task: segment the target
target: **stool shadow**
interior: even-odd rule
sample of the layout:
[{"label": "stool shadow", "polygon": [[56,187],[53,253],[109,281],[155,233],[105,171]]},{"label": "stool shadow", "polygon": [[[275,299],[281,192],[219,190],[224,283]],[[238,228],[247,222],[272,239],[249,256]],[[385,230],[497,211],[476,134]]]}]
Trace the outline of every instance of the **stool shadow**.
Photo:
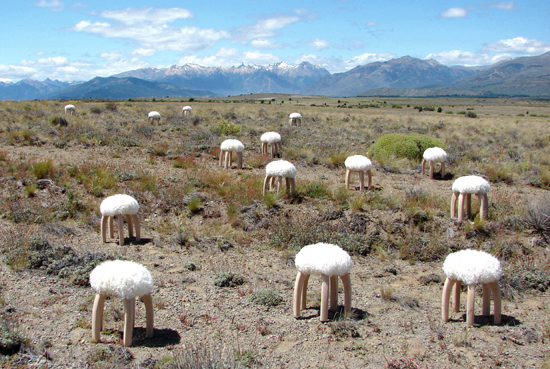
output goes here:
[{"label": "stool shadow", "polygon": [[451,180],[455,177],[454,174],[450,173],[445,173],[445,175],[446,176],[442,177],[440,172],[436,172],[435,174],[434,172],[434,176],[433,178],[434,180],[447,181]]},{"label": "stool shadow", "polygon": [[[490,326],[494,325],[494,315],[486,316],[476,315],[474,319],[474,326]],[[523,323],[514,317],[502,314],[501,315],[501,324],[499,325],[505,326],[503,325],[510,326],[519,326]],[[466,322],[466,314],[463,314],[460,319],[450,319],[449,321],[455,322],[459,322],[463,323]]]},{"label": "stool shadow", "polygon": [[[355,308],[351,308],[351,314],[348,318],[355,321],[362,320],[372,315],[371,314],[361,309]],[[345,316],[345,309],[343,305],[339,305],[335,311],[329,310],[328,315],[329,320],[333,321],[341,319]],[[318,312],[300,316],[297,320],[306,320],[314,318],[318,318],[320,315],[320,307],[316,306],[312,307],[306,307],[306,310],[315,310]]]},{"label": "stool shadow", "polygon": [[136,327],[133,331],[132,347],[164,347],[179,344],[181,340],[179,333],[175,330],[167,328],[161,329],[153,329],[153,338],[146,338],[146,328]]},{"label": "stool shadow", "polygon": [[153,239],[151,238],[140,238],[140,241],[136,241],[135,237],[131,237],[133,238],[125,238],[125,245],[129,244],[134,245],[144,245],[153,241]]}]

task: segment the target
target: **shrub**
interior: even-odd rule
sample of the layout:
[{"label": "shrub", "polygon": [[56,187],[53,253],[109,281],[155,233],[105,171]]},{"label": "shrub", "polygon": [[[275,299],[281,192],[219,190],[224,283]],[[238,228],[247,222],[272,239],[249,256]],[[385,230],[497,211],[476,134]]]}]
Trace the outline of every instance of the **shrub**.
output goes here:
[{"label": "shrub", "polygon": [[241,128],[234,123],[232,122],[228,122],[227,120],[223,119],[219,121],[217,126],[214,132],[220,134],[218,135],[232,136],[236,136],[240,135],[241,131]]},{"label": "shrub", "polygon": [[268,289],[261,289],[253,292],[250,296],[251,301],[257,304],[268,306],[277,306],[284,300],[278,292]]},{"label": "shrub", "polygon": [[218,287],[236,287],[244,284],[244,276],[240,274],[236,273],[227,272],[223,272],[215,275],[214,280],[214,285]]},{"label": "shrub", "polygon": [[23,342],[23,340],[17,333],[13,332],[5,321],[1,321],[0,324],[0,354],[5,355],[12,355],[19,352],[21,346]]},{"label": "shrub", "polygon": [[550,201],[543,201],[541,202],[535,202],[528,205],[526,211],[525,215],[525,219],[529,227],[533,229],[537,233],[544,235],[550,235]]},{"label": "shrub", "polygon": [[49,120],[50,124],[55,125],[64,126],[68,126],[68,123],[66,119],[62,117],[51,117]]},{"label": "shrub", "polygon": [[52,160],[50,159],[45,159],[43,160],[32,164],[32,169],[33,173],[37,179],[42,179],[49,178],[53,177],[53,176],[55,172],[55,167]]},{"label": "shrub", "polygon": [[439,139],[426,135],[414,133],[409,134],[391,133],[380,137],[369,149],[367,156],[380,160],[386,160],[393,157],[400,158],[405,158],[414,161],[420,161],[425,150],[431,147],[439,147],[446,149],[446,145]]},{"label": "shrub", "polygon": [[477,118],[477,114],[475,112],[471,111],[469,111],[466,115],[466,117],[471,118]]}]

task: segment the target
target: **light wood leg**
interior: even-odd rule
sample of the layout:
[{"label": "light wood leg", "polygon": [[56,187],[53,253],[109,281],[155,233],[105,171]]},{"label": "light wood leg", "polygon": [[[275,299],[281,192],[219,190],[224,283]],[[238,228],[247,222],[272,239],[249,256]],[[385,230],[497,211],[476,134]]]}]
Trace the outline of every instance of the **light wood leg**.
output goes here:
[{"label": "light wood leg", "polygon": [[296,278],[293,299],[293,313],[295,318],[299,318],[301,315],[301,309],[303,304],[302,299],[303,292],[304,286],[304,280],[306,275],[300,272],[298,272]]},{"label": "light wood leg", "polygon": [[276,183],[277,177],[273,176],[272,178],[271,176],[270,185],[270,191],[274,191],[272,190],[276,189]]},{"label": "light wood leg", "polygon": [[350,315],[351,311],[351,282],[350,278],[349,273],[347,273],[340,277],[340,278],[342,282],[344,291],[344,308],[345,316],[347,317]]},{"label": "light wood leg", "polygon": [[471,218],[471,194],[467,193],[469,194],[465,194],[465,198],[466,214],[466,218],[469,219]]},{"label": "light wood leg", "polygon": [[129,237],[132,238],[134,237],[134,232],[132,218],[132,214],[127,214],[126,219],[127,217],[127,221],[128,227]]},{"label": "light wood leg", "polygon": [[276,181],[277,183],[276,190],[278,194],[280,191],[280,190],[282,183],[282,178],[284,177],[277,177],[277,181]]},{"label": "light wood leg", "polygon": [[237,169],[242,169],[243,159],[243,153],[241,152],[237,152],[236,157],[237,155]]},{"label": "light wood leg", "polygon": [[487,194],[480,194],[480,219],[482,220],[486,220],[488,216],[488,199]]},{"label": "light wood leg", "polygon": [[352,170],[348,169],[346,171],[345,179],[346,189],[349,189],[349,185],[350,179],[351,171]]},{"label": "light wood leg", "polygon": [[490,314],[490,288],[487,284],[483,283],[482,284],[483,295],[482,300],[482,315],[485,316],[489,316]]},{"label": "light wood leg", "polygon": [[263,142],[262,145],[261,153],[264,155],[267,155],[268,153],[268,152],[267,148],[268,144],[267,142]]},{"label": "light wood leg", "polygon": [[154,321],[154,313],[152,296],[149,294],[150,295],[145,295],[141,297],[146,309],[146,337],[150,339],[153,335]]},{"label": "light wood leg", "polygon": [[372,189],[372,174],[370,169],[368,170],[367,171],[367,182],[368,190],[371,191]]},{"label": "light wood leg", "polygon": [[123,342],[123,346],[127,347],[131,346],[132,341],[134,317],[135,313],[135,298],[131,298],[129,299],[124,299],[124,323]]},{"label": "light wood leg", "polygon": [[469,327],[473,326],[475,317],[474,310],[475,288],[475,284],[471,284],[469,285],[468,286],[467,307],[466,315],[467,317],[466,319],[467,327]]},{"label": "light wood leg", "polygon": [[322,274],[321,275],[322,282],[321,291],[321,298],[320,317],[320,321],[324,322],[328,321],[329,301],[329,286],[330,280],[329,276]]},{"label": "light wood leg", "polygon": [[219,166],[222,166],[224,158],[224,154],[225,154],[224,150],[220,150]]},{"label": "light wood leg", "polygon": [[451,218],[454,218],[456,213],[456,208],[457,196],[457,192],[453,192],[451,200],[451,204],[450,208],[451,214]]},{"label": "light wood leg", "polygon": [[119,240],[119,244],[120,246],[124,245],[124,235],[123,220],[123,216],[121,215],[117,215],[118,225]]},{"label": "light wood leg", "polygon": [[231,151],[226,151],[225,154],[224,168],[226,169],[231,167],[232,157]]},{"label": "light wood leg", "polygon": [[363,191],[364,189],[364,176],[365,172],[363,171],[359,171],[359,177],[360,187],[360,191]]},{"label": "light wood leg", "polygon": [[452,310],[455,314],[456,313],[460,311],[460,298],[462,282],[458,280],[455,280],[454,289],[453,288],[452,306]]},{"label": "light wood leg", "polygon": [[425,173],[425,167],[426,161],[424,158],[422,161],[422,175],[426,174]]},{"label": "light wood leg", "polygon": [[429,162],[430,172],[430,179],[433,179],[434,175],[434,162],[430,160]]},{"label": "light wood leg", "polygon": [[107,296],[105,295],[96,294],[93,306],[92,315],[92,342],[95,343],[100,342],[100,333],[102,329],[103,315],[104,307],[104,303]]},{"label": "light wood leg", "polygon": [[102,216],[101,221],[101,230],[102,242],[105,243],[106,243],[106,238],[108,218],[110,217],[106,216]]},{"label": "light wood leg", "polygon": [[290,185],[291,189],[291,196],[295,196],[296,190],[295,179],[293,178],[289,178]]},{"label": "light wood leg", "polygon": [[444,179],[445,175],[445,162],[443,162],[439,165],[441,165],[441,178]]},{"label": "light wood leg", "polygon": [[338,303],[338,277],[339,276],[335,275],[330,277],[330,285],[329,300],[330,298],[329,309],[330,311],[334,311],[337,309]]},{"label": "light wood leg", "polygon": [[114,216],[109,216],[109,230],[110,238],[113,239],[114,237]]},{"label": "light wood leg", "polygon": [[270,176],[266,176],[264,180],[264,182],[262,190],[262,196],[265,196],[267,189],[267,185],[269,181],[270,183],[271,178]]},{"label": "light wood leg", "polygon": [[498,283],[499,282],[493,282],[488,284],[491,289],[493,297],[494,313],[494,324],[497,325],[501,324],[501,296],[500,289]]},{"label": "light wood leg", "polygon": [[451,279],[447,278],[444,285],[442,296],[442,322],[447,322],[449,319],[449,302],[452,288],[456,281]]},{"label": "light wood leg", "polygon": [[308,283],[310,276],[311,275],[305,275],[305,276],[303,280],[302,294],[301,299],[301,308],[302,310],[306,309],[307,305],[307,293]]},{"label": "light wood leg", "polygon": [[140,223],[139,216],[140,215],[137,214],[133,215],[135,228],[136,232],[136,241],[139,242],[140,240]]},{"label": "light wood leg", "polygon": [[458,197],[458,221],[461,222],[464,220],[464,194],[460,193]]}]

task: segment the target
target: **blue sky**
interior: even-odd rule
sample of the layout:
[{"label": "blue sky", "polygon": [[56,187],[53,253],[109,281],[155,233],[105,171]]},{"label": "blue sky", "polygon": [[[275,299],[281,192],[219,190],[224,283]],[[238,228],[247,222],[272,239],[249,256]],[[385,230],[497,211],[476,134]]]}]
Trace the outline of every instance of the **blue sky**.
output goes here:
[{"label": "blue sky", "polygon": [[534,0],[419,0],[415,1],[387,0],[290,1],[286,0],[180,1],[85,1],[79,2],[56,0],[17,1],[2,1],[0,31],[3,51],[0,55],[0,81],[16,81],[26,78],[41,80],[48,78],[66,81],[83,81],[98,76],[104,77],[125,71],[146,67],[159,68],[190,63],[208,66],[268,65],[280,62],[295,64],[306,61],[325,68],[332,73],[344,72],[358,65],[401,57],[407,55],[424,59],[432,58],[446,65],[486,65],[514,57],[539,55],[550,50],[550,1]]}]

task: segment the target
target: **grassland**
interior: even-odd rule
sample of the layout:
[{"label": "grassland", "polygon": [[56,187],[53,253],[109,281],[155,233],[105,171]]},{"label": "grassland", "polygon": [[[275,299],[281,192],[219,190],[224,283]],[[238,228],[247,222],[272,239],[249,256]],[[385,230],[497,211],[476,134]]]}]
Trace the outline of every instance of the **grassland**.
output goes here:
[{"label": "grassland", "polygon": [[[217,362],[223,367],[356,368],[542,367],[549,364],[546,351],[550,330],[547,302],[550,280],[548,247],[550,203],[550,102],[543,100],[503,99],[453,99],[357,98],[343,99],[267,94],[190,101],[169,99],[121,101],[0,101],[0,222],[1,232],[0,299],[0,361],[3,367],[146,367],[201,368]],[[468,247],[491,252],[503,262],[503,325],[492,326],[492,317],[481,317],[479,305],[474,328],[465,328],[464,306],[446,325],[439,322],[443,274],[441,266],[446,255]],[[110,258],[130,259],[146,265],[154,275],[155,330],[153,339],[145,339],[143,306],[139,303],[133,348],[120,348],[122,301],[107,300],[102,344],[90,343],[93,294],[86,277],[95,264]],[[349,320],[338,317],[326,324],[318,322],[319,285],[310,281],[308,308],[300,320],[293,319],[291,303],[295,273],[293,257],[301,246],[317,242],[337,243],[352,254],[353,315]],[[420,163],[399,157],[375,162],[372,192],[345,189],[343,161],[351,154],[369,155],[369,149],[383,134],[415,132],[435,137],[446,143],[449,155],[448,176],[431,180],[420,172]],[[128,239],[122,247],[114,239],[103,245],[99,232],[99,204],[104,197],[125,192],[139,200],[143,240]],[[297,195],[261,193],[266,164],[272,159],[260,155],[260,134],[275,130],[282,135],[283,157],[297,166]],[[473,217],[462,225],[449,216],[452,178],[470,174],[481,175],[491,182],[489,217],[484,223],[477,215],[479,204],[473,200]],[[233,137],[245,143],[244,169],[223,169],[217,165],[220,142]],[[300,127],[289,127],[287,116],[296,110],[305,117]],[[153,109],[162,114],[161,125],[149,125],[146,114]],[[76,116],[64,116],[62,107],[69,102],[77,107]],[[180,115],[184,104],[194,107],[190,117]]]}]

